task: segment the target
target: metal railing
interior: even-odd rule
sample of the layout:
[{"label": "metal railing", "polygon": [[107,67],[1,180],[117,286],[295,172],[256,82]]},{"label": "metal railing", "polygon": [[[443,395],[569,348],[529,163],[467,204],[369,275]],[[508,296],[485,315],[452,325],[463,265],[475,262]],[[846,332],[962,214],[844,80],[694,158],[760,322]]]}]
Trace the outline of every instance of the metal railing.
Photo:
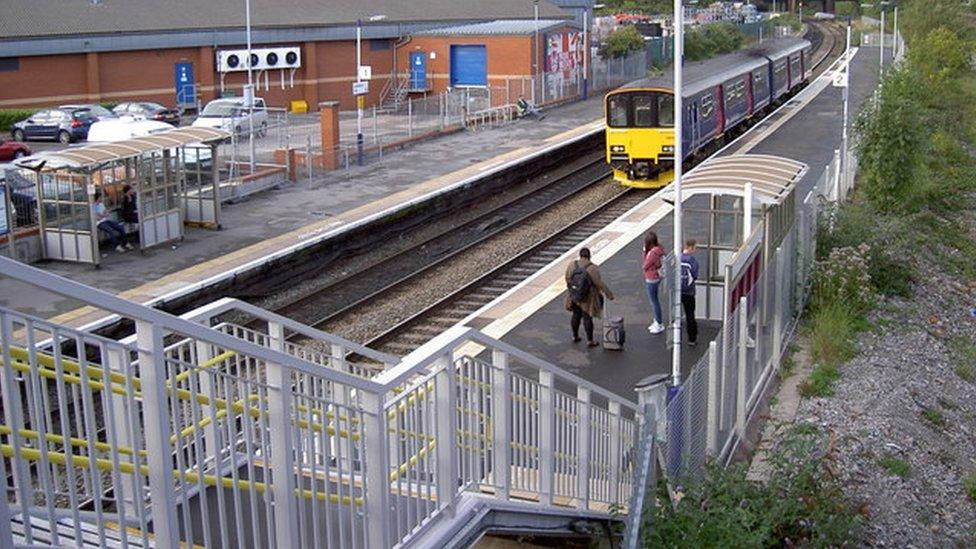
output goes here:
[{"label": "metal railing", "polygon": [[522,501],[542,509],[609,518],[626,507],[634,479],[639,412],[635,404],[475,330],[460,327],[447,331],[400,361],[233,299],[224,299],[178,318],[1,257],[0,274],[114,313],[135,325],[135,336],[116,341],[5,309],[0,309],[2,406],[0,468],[8,494],[0,502],[0,544],[72,545],[80,543],[174,547],[185,542],[208,546],[276,546],[383,547],[421,545],[432,527],[454,520],[452,512],[467,497],[481,497],[488,503]]}]

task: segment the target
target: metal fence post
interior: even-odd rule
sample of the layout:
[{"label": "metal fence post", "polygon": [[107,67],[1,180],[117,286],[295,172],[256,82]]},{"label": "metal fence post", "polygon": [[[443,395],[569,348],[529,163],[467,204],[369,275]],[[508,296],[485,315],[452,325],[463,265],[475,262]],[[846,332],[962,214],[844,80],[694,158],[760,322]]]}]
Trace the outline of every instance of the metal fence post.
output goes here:
[{"label": "metal fence post", "polygon": [[166,393],[167,367],[164,352],[163,334],[160,328],[147,321],[136,320],[136,330],[143,402],[142,412],[149,472],[149,485],[152,496],[151,508],[155,541],[161,547],[175,547],[179,544],[178,521],[176,510],[176,496],[172,473],[173,469],[170,421],[171,416]]},{"label": "metal fence post", "polygon": [[607,409],[610,413],[609,459],[610,467],[610,483],[611,491],[610,500],[611,504],[621,502],[619,480],[620,473],[623,469],[623,464],[621,458],[620,444],[621,438],[621,405],[617,402],[610,402]]},{"label": "metal fence post", "polygon": [[374,105],[372,108],[372,117],[373,121],[372,126],[373,132],[373,141],[374,145],[378,143],[378,124],[376,107]]},{"label": "metal fence post", "polygon": [[539,500],[541,505],[547,506],[552,505],[553,497],[554,449],[554,391],[553,374],[549,372],[540,370],[538,374],[540,387],[539,392],[539,409],[538,413],[539,425]]},{"label": "metal fence post", "polygon": [[589,502],[590,445],[592,434],[592,427],[591,393],[589,389],[578,387],[577,396],[579,409],[577,431],[577,492],[578,508],[588,510]]},{"label": "metal fence post", "polygon": [[780,245],[776,250],[774,298],[773,350],[773,360],[774,370],[778,371],[781,365],[781,359],[783,350],[782,331],[784,307],[783,298],[785,294],[784,288],[785,254],[783,249]]},{"label": "metal fence post", "polygon": [[413,99],[408,98],[407,104],[408,110],[408,137],[412,137],[413,133]]},{"label": "metal fence post", "polygon": [[[281,547],[294,547],[299,545],[297,503],[295,497],[296,486],[291,422],[292,394],[291,372],[286,368],[278,364],[266,363],[266,374],[268,386],[268,424],[275,427],[270,430],[271,456],[275,531],[275,543]],[[268,324],[271,347],[280,352],[284,352],[285,335],[283,326],[275,321]]]},{"label": "metal fence post", "polygon": [[[216,427],[215,422],[211,421],[203,428],[203,437],[206,457],[216,459],[220,455],[221,449],[217,447]],[[201,364],[214,358],[214,349],[212,344],[196,339],[195,344],[197,364]],[[216,394],[213,384],[213,379],[207,372],[203,371],[198,375],[199,392],[203,395],[212,395]],[[124,398],[115,398],[115,417],[125,417],[124,407],[126,403]],[[121,357],[116,353],[111,353],[109,362],[115,372],[120,370],[116,364],[121,365]],[[132,447],[123,429],[118,436],[118,444]],[[127,498],[132,494],[126,494]]]},{"label": "metal fence post", "polygon": [[708,379],[707,430],[706,451],[708,455],[715,456],[718,451],[719,421],[719,408],[720,404],[719,395],[719,380],[717,344],[714,340],[709,343],[708,356]]},{"label": "metal fence post", "polygon": [[500,350],[493,350],[492,357],[491,383],[492,407],[491,413],[493,436],[492,452],[493,457],[492,470],[494,475],[495,497],[504,500],[508,500],[511,469],[510,445],[511,441],[511,429],[509,423],[511,384],[509,372],[508,355]]},{"label": "metal fence post", "polygon": [[748,328],[748,305],[746,296],[740,297],[738,313],[739,317],[738,352],[737,406],[736,421],[736,427],[739,437],[743,438],[745,434],[746,413],[747,403],[747,386],[746,381],[748,348],[747,350]]},{"label": "metal fence post", "polygon": [[[311,188],[312,182],[312,171],[313,157],[311,140],[311,136],[310,134],[306,136],[306,153],[305,158],[306,160],[308,183]],[[323,145],[323,157],[326,152]]]},{"label": "metal fence post", "polygon": [[368,539],[367,547],[391,547],[389,522],[390,510],[390,484],[388,460],[390,451],[387,433],[387,416],[384,404],[384,395],[370,392],[359,392],[359,399],[364,410],[363,417],[365,444],[365,454],[367,461],[365,476],[366,512]]},{"label": "metal fence post", "polygon": [[454,377],[454,366],[452,352],[448,352],[438,360],[436,367],[440,368],[435,377],[436,411],[436,468],[437,501],[440,508],[447,512],[448,516],[454,516],[454,496],[458,487],[459,467],[456,448],[457,388]]}]

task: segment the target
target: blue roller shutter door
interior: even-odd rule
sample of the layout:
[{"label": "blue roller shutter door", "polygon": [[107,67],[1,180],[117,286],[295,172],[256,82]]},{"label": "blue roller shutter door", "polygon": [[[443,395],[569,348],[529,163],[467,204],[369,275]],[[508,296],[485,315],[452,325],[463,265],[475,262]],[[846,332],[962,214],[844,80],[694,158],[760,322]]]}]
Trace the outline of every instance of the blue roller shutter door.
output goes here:
[{"label": "blue roller shutter door", "polygon": [[452,45],[450,49],[451,53],[450,66],[451,71],[450,78],[450,86],[487,86],[487,70],[486,45]]}]

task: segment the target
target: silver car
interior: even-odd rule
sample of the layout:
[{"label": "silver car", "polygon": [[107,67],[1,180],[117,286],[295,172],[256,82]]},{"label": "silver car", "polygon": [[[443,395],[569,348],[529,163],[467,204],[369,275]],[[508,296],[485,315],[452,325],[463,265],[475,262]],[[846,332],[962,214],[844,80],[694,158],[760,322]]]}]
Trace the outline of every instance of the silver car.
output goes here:
[{"label": "silver car", "polygon": [[191,125],[195,127],[204,127],[221,129],[243,137],[250,129],[252,120],[255,135],[261,137],[266,134],[268,126],[268,117],[267,108],[264,100],[256,97],[252,108],[248,108],[244,98],[223,98],[214,100],[207,104]]}]

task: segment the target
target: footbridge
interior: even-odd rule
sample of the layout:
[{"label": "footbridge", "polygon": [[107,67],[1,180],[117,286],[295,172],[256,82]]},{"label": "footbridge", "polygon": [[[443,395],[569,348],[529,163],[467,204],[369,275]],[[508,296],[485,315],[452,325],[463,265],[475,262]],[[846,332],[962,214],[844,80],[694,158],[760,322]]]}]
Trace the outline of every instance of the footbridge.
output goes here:
[{"label": "footbridge", "polygon": [[224,299],[177,317],[1,257],[2,274],[114,314],[134,328],[134,336],[117,340],[79,331],[6,309],[0,309],[2,408],[0,447],[8,497],[0,498],[0,545],[73,545],[140,547],[444,547],[466,545],[491,524],[524,524],[537,527],[615,520],[625,516],[635,477],[640,413],[636,404],[475,330],[461,327],[447,331],[403,359],[388,356],[234,299]]}]

